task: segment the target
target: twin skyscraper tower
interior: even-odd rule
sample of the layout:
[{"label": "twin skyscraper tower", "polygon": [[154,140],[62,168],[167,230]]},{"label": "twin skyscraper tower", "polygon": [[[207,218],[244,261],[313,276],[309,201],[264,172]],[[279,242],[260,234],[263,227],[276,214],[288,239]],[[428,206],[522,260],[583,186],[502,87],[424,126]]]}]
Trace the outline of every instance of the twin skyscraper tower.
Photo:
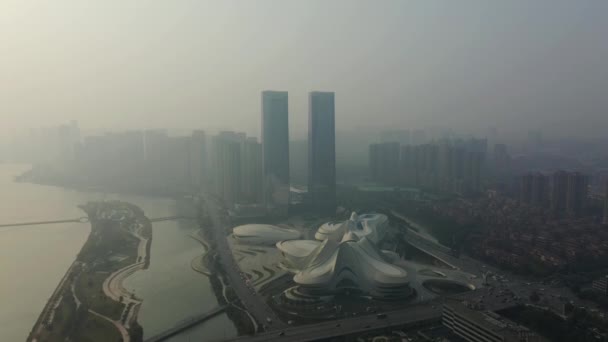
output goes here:
[{"label": "twin skyscraper tower", "polygon": [[[283,91],[262,91],[262,157],[264,196],[264,202],[271,214],[283,216],[287,214],[289,203],[290,186],[289,165],[289,122],[288,93]],[[308,196],[307,201],[313,210],[321,212],[331,212],[335,210],[336,204],[335,134],[335,100],[333,92],[309,92],[308,148]]]}]

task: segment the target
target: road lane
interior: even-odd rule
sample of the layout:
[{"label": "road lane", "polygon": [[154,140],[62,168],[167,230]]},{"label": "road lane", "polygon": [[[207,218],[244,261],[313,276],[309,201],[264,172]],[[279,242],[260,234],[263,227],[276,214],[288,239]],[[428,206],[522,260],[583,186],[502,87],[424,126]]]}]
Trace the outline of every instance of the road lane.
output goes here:
[{"label": "road lane", "polygon": [[[267,330],[281,329],[287,327],[278,317],[265,301],[263,297],[258,294],[252,286],[248,286],[241,274],[240,268],[234,258],[227,240],[226,232],[228,228],[223,222],[223,217],[220,209],[211,198],[207,197],[204,202],[206,211],[210,218],[213,224],[214,234],[213,234],[220,262],[224,270],[228,277],[229,283],[241,301],[246,310],[257,320],[260,325],[265,325]],[[267,322],[270,318],[271,323]]]}]

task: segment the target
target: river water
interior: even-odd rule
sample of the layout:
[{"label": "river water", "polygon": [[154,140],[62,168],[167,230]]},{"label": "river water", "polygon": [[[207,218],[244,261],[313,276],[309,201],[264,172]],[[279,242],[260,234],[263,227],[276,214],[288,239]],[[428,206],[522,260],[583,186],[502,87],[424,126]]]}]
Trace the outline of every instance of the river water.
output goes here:
[{"label": "river water", "polygon": [[[43,307],[81,248],[89,233],[90,227],[88,223],[64,223],[59,224],[0,228],[0,341],[24,341]],[[149,337],[170,327],[187,317],[208,311],[218,305],[207,277],[192,270],[190,266],[191,260],[205,251],[199,243],[188,236],[198,228],[192,220],[154,222],[150,269],[136,273],[126,280],[125,287],[134,290],[143,301],[138,322],[143,326],[145,337]],[[55,187],[13,182],[13,177],[28,169],[27,165],[0,164],[0,224],[77,218],[84,215],[76,206],[89,200],[118,199],[138,205],[151,218],[178,214],[180,205],[174,200],[165,198],[84,192]],[[175,337],[171,341],[209,341],[236,336],[235,328],[226,315],[220,315]]]}]

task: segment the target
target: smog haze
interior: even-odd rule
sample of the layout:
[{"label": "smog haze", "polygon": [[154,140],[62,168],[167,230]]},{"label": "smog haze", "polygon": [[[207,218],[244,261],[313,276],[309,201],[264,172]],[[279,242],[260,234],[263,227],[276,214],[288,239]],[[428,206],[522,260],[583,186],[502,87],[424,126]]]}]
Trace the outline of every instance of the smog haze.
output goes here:
[{"label": "smog haze", "polygon": [[76,119],[84,129],[203,128],[211,130],[236,129],[260,136],[260,90],[273,89],[290,91],[290,136],[303,137],[306,133],[307,93],[312,90],[329,90],[337,93],[336,124],[338,131],[367,126],[408,128],[439,125],[473,133],[497,125],[504,131],[542,127],[546,135],[567,136],[600,136],[608,123],[606,91],[608,84],[608,46],[606,42],[608,2],[600,1],[508,1],[497,4],[484,1],[268,1],[74,1],[32,1],[10,0],[0,3],[0,59],[2,118],[1,136]]}]

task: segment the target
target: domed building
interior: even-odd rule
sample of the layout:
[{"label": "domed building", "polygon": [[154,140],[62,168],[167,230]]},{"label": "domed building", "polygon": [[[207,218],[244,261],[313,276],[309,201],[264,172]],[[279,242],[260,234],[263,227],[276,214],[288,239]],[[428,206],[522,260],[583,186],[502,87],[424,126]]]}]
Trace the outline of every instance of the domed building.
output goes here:
[{"label": "domed building", "polygon": [[314,240],[290,240],[286,241],[281,241],[275,244],[276,246],[281,253],[283,260],[283,265],[292,270],[299,270],[306,267],[307,259],[308,257],[322,242]]},{"label": "domed building", "polygon": [[[300,299],[308,297],[324,297],[331,295],[346,293],[363,295],[381,299],[390,299],[405,298],[412,294],[412,290],[409,285],[406,271],[390,262],[395,253],[380,251],[372,239],[376,239],[380,236],[375,230],[387,221],[384,215],[368,215],[357,216],[354,212],[350,219],[339,225],[324,225],[319,229],[321,236],[328,236],[323,241],[303,240],[282,241],[275,244],[284,257],[284,263],[295,275],[293,279],[298,286],[297,290],[289,289],[286,293],[287,297],[296,297]],[[340,239],[335,238],[341,233]]]},{"label": "domed building", "polygon": [[273,245],[280,241],[298,239],[302,236],[297,230],[282,228],[276,226],[263,224],[248,224],[233,228],[233,236],[240,244],[246,244]]},{"label": "domed building", "polygon": [[338,222],[328,222],[319,227],[315,235],[315,239],[322,241],[327,240],[340,241],[345,233],[348,231],[352,232],[360,238],[362,237],[366,237],[374,243],[378,243],[385,235],[388,227],[388,219],[386,215],[380,214],[366,214],[358,216],[354,211],[349,220]]}]

